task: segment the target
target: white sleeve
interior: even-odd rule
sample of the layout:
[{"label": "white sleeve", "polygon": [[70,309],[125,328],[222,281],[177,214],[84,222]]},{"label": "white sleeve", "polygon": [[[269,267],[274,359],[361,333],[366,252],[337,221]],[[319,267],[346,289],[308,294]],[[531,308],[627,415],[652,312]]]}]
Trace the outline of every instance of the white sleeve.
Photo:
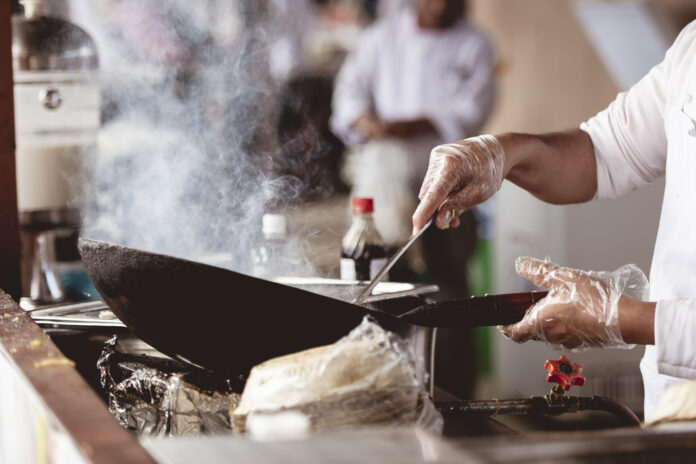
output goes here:
[{"label": "white sleeve", "polygon": [[374,81],[374,75],[377,65],[377,54],[378,50],[377,29],[367,30],[358,48],[349,54],[336,77],[332,102],[332,114],[330,120],[331,130],[348,145],[353,145],[362,141],[361,136],[353,129],[353,125],[359,116],[371,110],[373,105],[372,89]]},{"label": "white sleeve", "polygon": [[620,93],[608,107],[586,122],[581,125],[581,129],[590,135],[594,148],[597,170],[597,198],[613,198],[628,192],[645,186],[665,173],[667,142],[664,117],[665,111],[666,94],[669,89],[669,76],[674,65],[682,59],[689,42],[688,26],[667,52],[663,62],[654,67],[646,76],[626,92]]},{"label": "white sleeve", "polygon": [[473,42],[464,50],[460,50],[453,59],[457,60],[460,68],[466,70],[454,92],[447,95],[447,101],[437,103],[426,117],[432,122],[442,139],[448,142],[452,142],[470,137],[478,134],[492,110],[495,98],[494,59],[492,47],[484,35],[476,35],[477,40]]},{"label": "white sleeve", "polygon": [[671,300],[662,300],[657,303],[655,317],[655,342],[658,372],[665,375],[682,378],[696,378],[696,299],[673,299]]}]

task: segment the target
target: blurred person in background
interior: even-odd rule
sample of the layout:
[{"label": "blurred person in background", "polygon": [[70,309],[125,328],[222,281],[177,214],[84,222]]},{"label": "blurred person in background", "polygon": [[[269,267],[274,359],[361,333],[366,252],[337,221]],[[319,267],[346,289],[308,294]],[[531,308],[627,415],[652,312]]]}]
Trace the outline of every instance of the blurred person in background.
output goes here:
[{"label": "blurred person in background", "polygon": [[[331,127],[351,150],[346,161],[346,172],[355,196],[369,196],[375,198],[375,220],[382,236],[389,245],[399,245],[408,238],[411,227],[410,220],[421,180],[428,166],[428,153],[431,146],[478,133],[492,110],[494,99],[494,59],[492,47],[485,35],[466,19],[466,2],[462,0],[413,0],[406,8],[378,21],[366,31],[360,44],[347,58],[336,79],[333,100]],[[451,231],[428,230],[423,237],[423,249],[428,278],[441,286],[441,297],[468,296],[467,263],[476,245],[476,228],[472,211],[461,218],[465,226]],[[465,366],[452,354],[463,349],[473,350],[472,337],[460,331],[442,331],[437,339],[450,348],[438,350],[437,383],[456,394],[469,395],[473,382],[473,365]]]},{"label": "blurred person in background", "polygon": [[605,198],[614,198],[643,187],[664,176],[666,180],[659,229],[655,245],[649,285],[645,274],[635,266],[629,265],[612,272],[591,272],[561,267],[549,262],[530,258],[518,258],[515,264],[518,273],[538,286],[549,289],[549,295],[529,309],[521,322],[500,328],[505,335],[518,342],[533,340],[545,341],[554,349],[631,348],[638,344],[647,345],[640,365],[645,389],[645,418],[649,421],[663,392],[671,385],[696,378],[696,222],[693,210],[696,197],[696,80],[696,24],[696,20],[685,28],[660,63],[628,91],[620,93],[608,107],[575,129],[542,135],[522,134],[484,135],[436,147],[431,151],[430,164],[420,194],[421,202],[413,216],[413,227],[418,231],[437,210],[436,226],[445,228],[459,226],[461,213],[492,196],[506,178],[543,201],[555,204],[570,204]]}]

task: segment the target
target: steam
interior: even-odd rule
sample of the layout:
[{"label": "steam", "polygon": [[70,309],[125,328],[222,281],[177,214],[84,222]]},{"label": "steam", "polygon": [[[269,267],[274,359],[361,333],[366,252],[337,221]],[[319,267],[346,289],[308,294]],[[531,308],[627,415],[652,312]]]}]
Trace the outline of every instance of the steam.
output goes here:
[{"label": "steam", "polygon": [[[261,24],[255,1],[221,2],[214,0],[195,2],[176,0],[70,1],[74,19],[95,38],[102,62],[106,103],[105,121],[99,137],[98,154],[91,159],[85,197],[83,236],[189,259],[209,261],[240,272],[251,273],[250,250],[261,240],[261,217],[266,212],[288,212],[305,192],[322,195],[329,193],[326,186],[309,185],[298,177],[280,174],[311,169],[312,164],[288,167],[282,156],[283,148],[276,145],[278,85],[269,75],[269,48],[273,41],[273,22]],[[312,274],[301,239],[308,231],[292,231],[282,254],[285,261],[297,263],[297,275]],[[304,147],[307,160],[322,152],[316,133],[304,127],[282,145]]]}]

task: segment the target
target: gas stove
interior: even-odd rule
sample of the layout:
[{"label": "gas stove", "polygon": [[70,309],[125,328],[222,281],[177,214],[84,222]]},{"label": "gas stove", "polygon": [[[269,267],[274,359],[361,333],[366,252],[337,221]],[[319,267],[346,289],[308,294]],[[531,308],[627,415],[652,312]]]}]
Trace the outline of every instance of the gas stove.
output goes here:
[{"label": "gas stove", "polygon": [[[243,389],[246,372],[237,376],[221,375],[166,356],[128,332],[126,328],[100,300],[28,310],[34,321],[42,327],[70,357],[78,358],[78,367],[93,386],[108,403],[110,410],[122,426],[143,436],[170,436],[218,433],[230,430],[229,409],[236,404]],[[557,389],[546,397],[506,400],[462,400],[445,394],[430,382],[428,388],[446,422],[447,428],[456,430],[473,418],[493,417],[505,414],[555,415],[589,409],[615,412],[621,419],[618,424],[634,425],[638,422],[630,412],[609,400],[565,396]],[[433,380],[434,353],[433,348],[436,332],[411,328],[409,332],[401,332],[402,336],[410,340],[412,350],[417,350],[426,360],[428,379]]]}]

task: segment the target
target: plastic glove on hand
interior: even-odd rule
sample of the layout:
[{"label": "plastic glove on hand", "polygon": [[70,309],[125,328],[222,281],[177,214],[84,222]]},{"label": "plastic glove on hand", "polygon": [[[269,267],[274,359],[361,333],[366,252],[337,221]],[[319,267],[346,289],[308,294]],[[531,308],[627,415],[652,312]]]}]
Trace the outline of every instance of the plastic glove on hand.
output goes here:
[{"label": "plastic glove on hand", "polygon": [[500,328],[501,332],[510,339],[520,343],[531,339],[545,341],[553,349],[567,349],[578,351],[593,347],[632,349],[622,338],[619,322],[619,301],[626,297],[642,300],[648,285],[648,281],[644,273],[635,265],[626,265],[613,272],[587,272],[558,266],[552,263],[525,257],[516,259],[516,272],[539,286],[549,289],[549,294],[527,311],[523,320],[518,323]]},{"label": "plastic glove on hand", "polygon": [[489,135],[483,135],[454,143],[437,146],[431,151],[428,169],[419,195],[420,203],[413,216],[414,233],[421,228],[439,208],[435,223],[438,228],[456,227],[460,224],[458,217],[466,210],[486,200],[499,190],[503,180],[504,151],[502,145],[496,137]]}]

